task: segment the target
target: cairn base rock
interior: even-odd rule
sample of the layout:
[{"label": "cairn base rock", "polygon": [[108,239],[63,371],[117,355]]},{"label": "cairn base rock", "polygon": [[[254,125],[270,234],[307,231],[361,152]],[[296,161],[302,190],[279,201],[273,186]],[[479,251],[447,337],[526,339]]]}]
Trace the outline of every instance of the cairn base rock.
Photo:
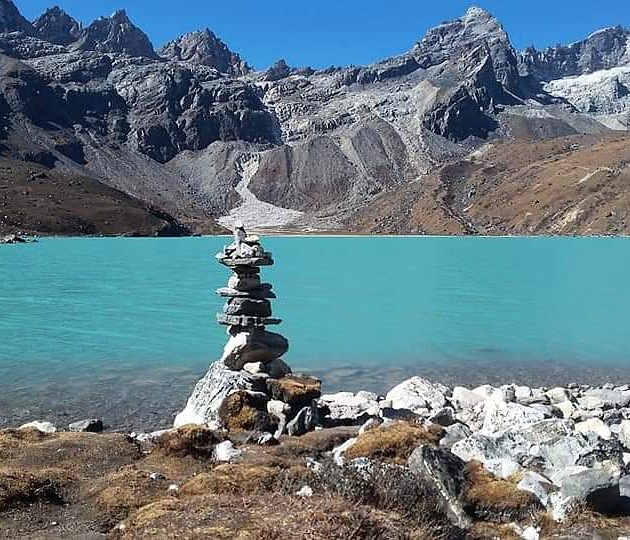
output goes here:
[{"label": "cairn base rock", "polygon": [[226,398],[231,394],[240,390],[252,390],[252,382],[245,372],[231,370],[221,361],[212,363],[206,375],[196,384],[184,410],[177,415],[174,424],[175,428],[189,424],[206,425],[211,429],[219,429],[223,427],[219,414],[219,409]]}]

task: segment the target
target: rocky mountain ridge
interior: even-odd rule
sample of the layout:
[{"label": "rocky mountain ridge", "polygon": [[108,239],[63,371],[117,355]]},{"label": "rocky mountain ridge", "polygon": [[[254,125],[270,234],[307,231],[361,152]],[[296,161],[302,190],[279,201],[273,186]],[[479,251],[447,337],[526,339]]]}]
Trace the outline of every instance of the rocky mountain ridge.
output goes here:
[{"label": "rocky mountain ridge", "polygon": [[9,158],[36,162],[63,174],[87,176],[172,214],[196,230],[208,230],[217,218],[225,226],[241,219],[255,227],[289,230],[344,230],[375,198],[390,191],[403,192],[449,162],[462,159],[488,142],[506,139],[544,139],[562,136],[601,136],[628,126],[628,31],[616,27],[597,32],[578,44],[539,51],[531,48],[519,53],[514,49],[504,28],[489,12],[471,7],[462,18],[434,27],[406,53],[371,65],[317,70],[290,67],[282,60],[267,71],[256,72],[209,30],[186,34],[156,51],[149,39],[122,10],[84,27],[59,8],[51,8],[31,25],[9,0],[0,1],[0,118],[4,131],[3,153]]}]

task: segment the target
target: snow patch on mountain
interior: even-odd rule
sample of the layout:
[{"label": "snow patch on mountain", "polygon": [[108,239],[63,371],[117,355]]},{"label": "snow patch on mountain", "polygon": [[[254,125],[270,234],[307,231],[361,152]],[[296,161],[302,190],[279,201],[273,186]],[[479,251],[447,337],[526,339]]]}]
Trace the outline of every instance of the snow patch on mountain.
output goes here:
[{"label": "snow patch on mountain", "polygon": [[544,84],[544,90],[552,95],[566,99],[581,112],[596,114],[616,114],[630,111],[630,66],[622,66],[573,77],[568,77],[550,81]]}]

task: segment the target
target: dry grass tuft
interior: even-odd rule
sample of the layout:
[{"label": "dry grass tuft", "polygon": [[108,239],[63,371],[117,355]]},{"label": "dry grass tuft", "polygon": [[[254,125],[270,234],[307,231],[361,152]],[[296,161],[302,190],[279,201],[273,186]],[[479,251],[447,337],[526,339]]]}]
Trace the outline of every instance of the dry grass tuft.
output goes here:
[{"label": "dry grass tuft", "polygon": [[466,540],[521,540],[521,536],[516,533],[515,530],[503,524],[497,524],[486,522],[475,522],[469,531],[467,531]]},{"label": "dry grass tuft", "polygon": [[351,438],[357,436],[360,427],[338,427],[315,431],[310,432],[299,437],[290,437],[286,436],[281,439],[282,444],[273,448],[274,454],[290,457],[312,457],[316,459],[321,458],[336,447],[342,444]]},{"label": "dry grass tuft", "polygon": [[371,508],[357,505],[336,497],[320,496],[304,499],[280,493],[259,493],[246,495],[236,494],[208,494],[177,499],[163,499],[140,509],[126,520],[126,534],[132,537],[193,538],[272,540],[279,538],[290,540],[301,540],[305,538],[319,540],[334,540],[365,539],[369,540],[438,539],[433,529],[426,529],[421,526],[409,524],[396,513],[379,511]]},{"label": "dry grass tuft", "polygon": [[113,519],[123,519],[130,511],[148,504],[164,493],[167,487],[165,482],[161,480],[152,480],[147,472],[138,470],[133,466],[128,466],[103,478],[102,482],[89,495],[103,511]]},{"label": "dry grass tuft", "polygon": [[211,458],[216,445],[225,440],[225,436],[221,433],[215,432],[201,426],[193,425],[185,425],[174,431],[169,432],[161,436],[156,442],[156,447],[155,451],[164,455],[176,457],[182,457],[191,456],[198,459],[207,459]]},{"label": "dry grass tuft", "polygon": [[437,444],[443,433],[442,427],[432,425],[427,427],[405,422],[398,422],[388,426],[379,426],[362,434],[355,443],[345,453],[346,459],[352,459],[363,457],[386,460],[401,464],[405,463],[415,448],[422,444]]},{"label": "dry grass tuft", "polygon": [[38,442],[47,439],[56,437],[58,435],[45,433],[33,428],[29,428],[25,429],[12,429],[0,430],[0,448],[6,445],[13,445],[17,443],[27,443]]},{"label": "dry grass tuft", "polygon": [[70,480],[69,475],[62,470],[54,469],[48,469],[32,473],[16,470],[0,470],[0,512],[23,505],[27,506],[36,502],[48,502],[56,504],[63,504],[62,494],[64,487]]},{"label": "dry grass tuft", "polygon": [[195,476],[182,487],[181,491],[182,495],[202,495],[211,493],[220,494],[234,494],[257,493],[267,491],[280,491],[290,493],[294,492],[310,479],[310,471],[304,466],[293,466],[284,468],[255,464],[238,463],[240,464],[225,464]]},{"label": "dry grass tuft", "polygon": [[587,503],[576,504],[561,523],[555,521],[550,514],[544,514],[540,522],[542,526],[541,538],[550,538],[558,536],[563,536],[569,538],[616,538],[627,536],[630,529],[630,516],[606,516],[589,509]]},{"label": "dry grass tuft", "polygon": [[488,519],[494,521],[511,521],[530,517],[542,510],[542,505],[534,495],[526,491],[518,490],[514,484],[506,480],[497,478],[487,471],[480,462],[470,461],[467,466],[468,482],[464,492],[464,504],[468,512],[480,519]]}]

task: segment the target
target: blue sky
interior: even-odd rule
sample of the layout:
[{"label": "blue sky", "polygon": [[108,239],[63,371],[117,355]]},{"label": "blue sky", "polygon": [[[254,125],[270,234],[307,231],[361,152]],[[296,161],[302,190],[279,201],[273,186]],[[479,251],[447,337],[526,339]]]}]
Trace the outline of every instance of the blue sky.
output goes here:
[{"label": "blue sky", "polygon": [[[333,65],[364,64],[409,50],[430,27],[463,14],[469,6],[475,4],[490,11],[502,21],[517,49],[532,44],[540,47],[579,40],[599,28],[620,24],[630,27],[630,2],[622,0],[529,0],[523,3],[512,0],[481,0],[477,2],[454,0],[266,0],[56,0],[58,5],[83,23],[88,23],[99,16],[108,15],[120,8],[126,9],[133,21],[147,33],[157,47],[170,39],[192,30],[208,27],[256,68],[264,68],[283,56],[290,65],[321,67]],[[27,18],[33,19],[56,1],[54,0],[15,0],[16,5]]]}]

